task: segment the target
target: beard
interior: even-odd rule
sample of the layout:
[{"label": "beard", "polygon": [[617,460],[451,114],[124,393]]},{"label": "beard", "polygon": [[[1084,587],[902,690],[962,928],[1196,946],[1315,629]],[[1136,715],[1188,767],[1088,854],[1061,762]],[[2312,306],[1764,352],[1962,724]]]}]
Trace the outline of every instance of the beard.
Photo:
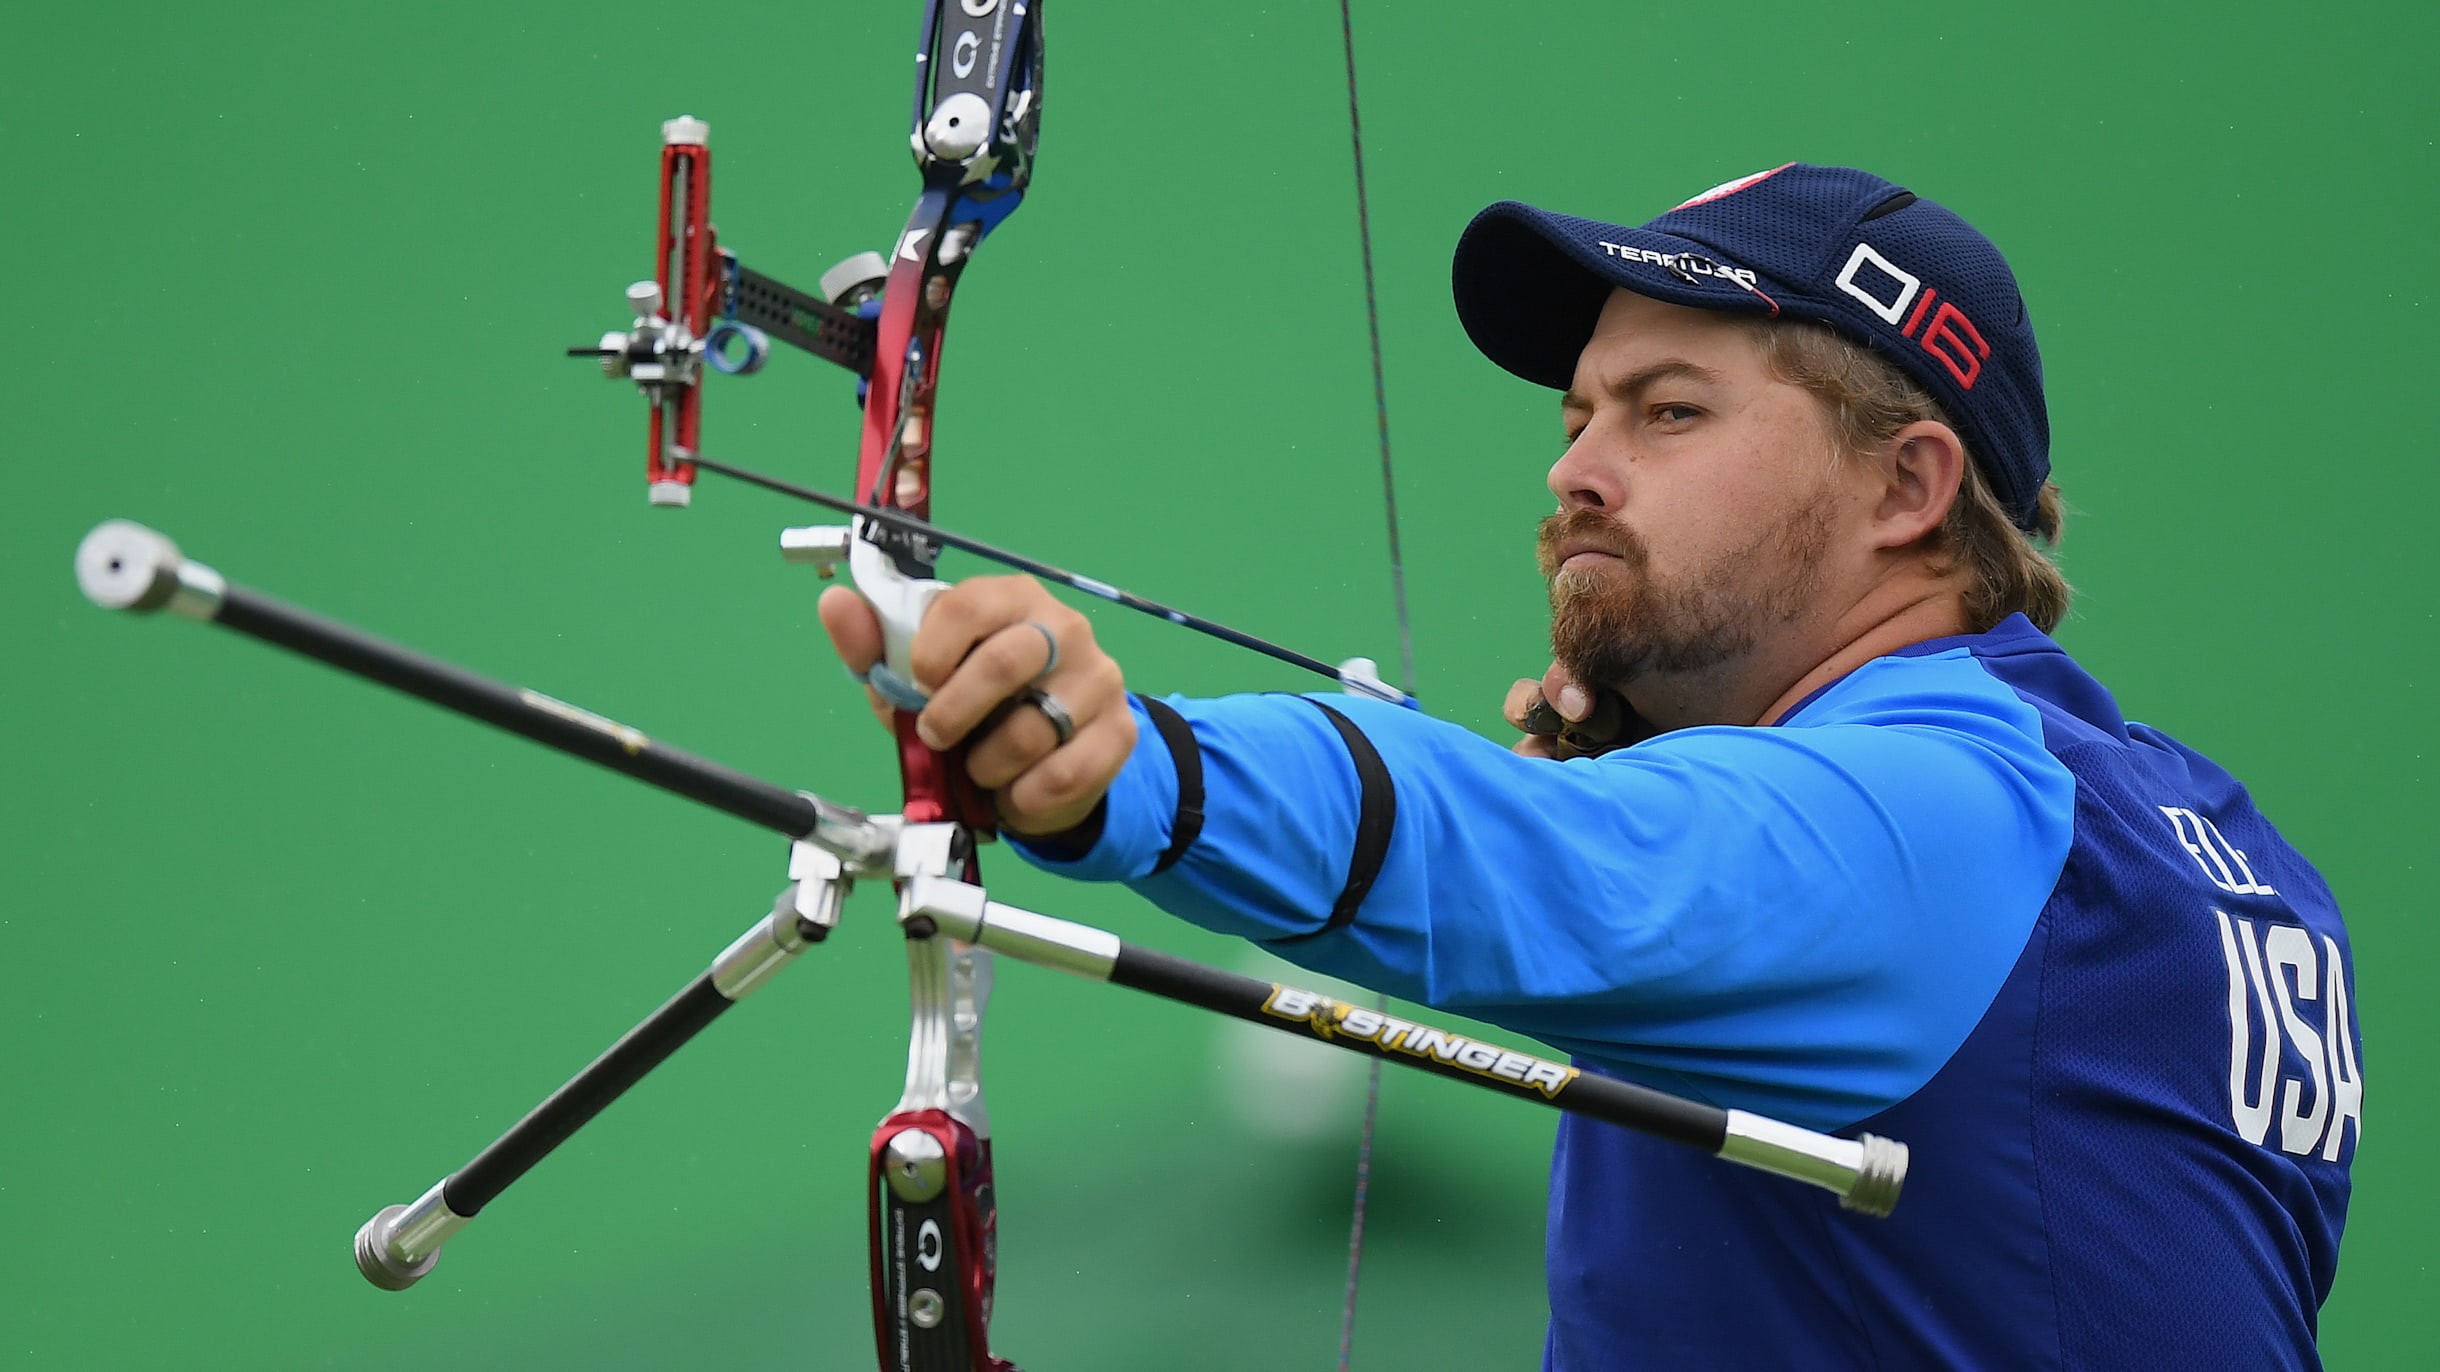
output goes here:
[{"label": "beard", "polygon": [[[1815,597],[1831,532],[1829,514],[1815,500],[1798,501],[1780,522],[1760,530],[1750,542],[1672,578],[1655,575],[1647,546],[1635,531],[1605,514],[1586,508],[1567,509],[1542,520],[1536,541],[1539,565],[1550,586],[1552,656],[1580,684],[1619,690],[1650,676],[1701,673],[1727,664],[1751,652],[1765,631],[1801,618]],[[1572,571],[1559,566],[1558,548],[1571,543],[1614,555],[1615,560]]]}]

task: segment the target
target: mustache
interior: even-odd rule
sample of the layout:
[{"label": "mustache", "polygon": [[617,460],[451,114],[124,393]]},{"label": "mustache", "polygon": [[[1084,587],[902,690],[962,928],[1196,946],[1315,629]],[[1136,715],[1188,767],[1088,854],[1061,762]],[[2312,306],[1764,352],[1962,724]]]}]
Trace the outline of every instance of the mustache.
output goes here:
[{"label": "mustache", "polygon": [[1635,532],[1598,511],[1580,507],[1557,512],[1540,520],[1537,532],[1537,564],[1546,580],[1556,576],[1562,559],[1560,549],[1599,551],[1617,557],[1631,569],[1641,571],[1649,564],[1648,548]]}]

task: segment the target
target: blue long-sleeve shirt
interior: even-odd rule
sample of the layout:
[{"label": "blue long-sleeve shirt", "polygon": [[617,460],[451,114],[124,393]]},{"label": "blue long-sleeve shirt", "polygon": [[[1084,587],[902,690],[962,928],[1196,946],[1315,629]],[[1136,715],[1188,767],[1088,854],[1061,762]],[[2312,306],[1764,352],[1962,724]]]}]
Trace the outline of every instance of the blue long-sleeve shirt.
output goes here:
[{"label": "blue long-sleeve shirt", "polygon": [[[1355,740],[1314,700],[1269,696],[1167,702],[1190,728],[1202,825],[1172,859],[1180,816],[1179,755],[1147,713],[1091,850],[1047,869],[1128,884],[1175,915],[1256,941],[1305,966],[1544,1039],[1592,1069],[1822,1130],[1869,1128],[1913,1143],[1916,1165],[1895,1219],[1856,1219],[1818,1194],[1573,1117],[1563,1122],[1552,1181],[1550,1366],[2035,1367],[2313,1365],[2312,1320],[2332,1276],[2361,1094],[2343,931],[2326,889],[2219,769],[2155,731],[2123,722],[2107,694],[2031,624],[2015,618],[1989,634],[1938,641],[1872,662],[1818,693],[1773,727],[1680,729],[1594,760],[1534,760],[1413,710],[1330,697]],[[1379,871],[1351,911],[1343,900],[1370,821]],[[2254,1128],[2284,1097],[2299,1124]]]}]

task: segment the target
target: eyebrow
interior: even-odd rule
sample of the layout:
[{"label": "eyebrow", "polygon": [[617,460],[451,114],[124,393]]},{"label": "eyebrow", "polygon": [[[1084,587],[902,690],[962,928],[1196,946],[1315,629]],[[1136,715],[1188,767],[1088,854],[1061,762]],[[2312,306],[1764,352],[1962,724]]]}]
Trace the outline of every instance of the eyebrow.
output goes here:
[{"label": "eyebrow", "polygon": [[[1602,388],[1604,395],[1625,401],[1662,380],[1681,379],[1707,384],[1719,384],[1724,377],[1717,371],[1683,359],[1665,359],[1626,374]],[[1562,411],[1576,411],[1592,409],[1592,402],[1571,385],[1562,398]]]}]

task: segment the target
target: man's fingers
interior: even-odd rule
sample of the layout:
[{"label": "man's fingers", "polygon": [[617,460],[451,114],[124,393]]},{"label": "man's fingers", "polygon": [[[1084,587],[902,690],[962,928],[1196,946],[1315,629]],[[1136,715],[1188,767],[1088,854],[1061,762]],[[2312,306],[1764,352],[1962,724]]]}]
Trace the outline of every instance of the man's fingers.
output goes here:
[{"label": "man's fingers", "polygon": [[1552,704],[1564,718],[1572,722],[1581,722],[1592,712],[1593,704],[1590,694],[1574,682],[1572,676],[1555,661],[1543,676],[1540,686],[1541,695]]},{"label": "man's fingers", "polygon": [[[876,611],[862,596],[842,585],[826,588],[817,602],[817,613],[845,667],[860,678],[882,654],[882,632]],[[864,689],[869,708],[885,729],[893,727],[894,708],[869,685]]]},{"label": "man's fingers", "polygon": [[869,602],[847,586],[835,585],[823,590],[817,604],[818,616],[842,661],[852,673],[861,676],[883,655],[882,630],[878,616]]},{"label": "man's fingers", "polygon": [[1535,705],[1543,702],[1540,682],[1532,679],[1519,679],[1509,689],[1503,702],[1502,715],[1510,725],[1522,731],[1528,731],[1528,715]]},{"label": "man's fingers", "polygon": [[[1004,628],[1030,619],[1042,621],[1064,636],[1068,631],[1061,619],[1082,621],[1078,613],[1059,603],[1032,577],[1014,575],[970,578],[951,587],[930,604],[910,646],[909,667],[917,684],[934,693],[962,669],[977,646]],[[1024,679],[1039,671],[1046,653],[1039,635],[1035,635],[1033,668]]]},{"label": "man's fingers", "polygon": [[1512,746],[1512,751],[1521,756],[1553,760],[1557,759],[1557,740],[1555,736],[1539,735],[1527,735]]},{"label": "man's fingers", "polygon": [[[1078,613],[1056,602],[1027,578],[1008,578],[1034,594],[1014,594],[1017,588],[965,597],[958,594],[978,583],[968,582],[936,601],[919,634],[912,662],[919,681],[932,686],[932,697],[920,720],[921,735],[931,747],[948,748],[965,739],[1006,700],[1043,676],[1045,668],[1053,665],[1054,645],[1061,660],[1044,688],[1060,690],[1071,669],[1107,659],[1092,650],[1090,630]],[[1064,692],[1061,697],[1082,724],[1088,700],[1071,700]],[[952,644],[958,655],[943,665]]]},{"label": "man's fingers", "polygon": [[[1080,726],[1072,742],[1049,753],[997,793],[999,811],[1005,828],[1020,834],[1050,834],[1072,828],[1088,816],[1136,746],[1136,724],[1131,710],[1106,710]],[[1021,705],[1019,714],[1038,713]]]},{"label": "man's fingers", "polygon": [[[912,645],[908,665],[932,698],[918,719],[918,733],[929,746],[946,749],[966,744],[965,769],[979,787],[994,792],[1003,823],[1015,833],[1052,833],[1071,827],[1088,815],[1133,750],[1136,726],[1126,705],[1123,671],[1095,643],[1090,622],[1027,576],[971,578],[934,599]],[[1022,696],[1030,685],[1050,695],[1072,723],[1074,732],[1065,744],[1047,712]]]},{"label": "man's fingers", "polygon": [[[996,725],[975,738],[968,753],[968,772],[978,786],[991,791],[1003,788],[1061,748],[1056,728],[1042,708],[1020,698]],[[1093,722],[1110,713],[1126,714],[1123,675],[1115,663],[1106,657],[1070,670],[1065,666],[1041,687],[1074,721],[1079,739]]]},{"label": "man's fingers", "polygon": [[[972,578],[932,598],[908,651],[907,666],[916,684],[931,695],[916,724],[925,744],[943,750],[969,744],[964,765],[979,786],[994,792],[1006,827],[1018,833],[1051,833],[1072,827],[1088,815],[1135,747],[1135,723],[1126,705],[1123,671],[1095,643],[1090,623],[1028,576]],[[823,595],[819,614],[842,659],[854,672],[865,673],[883,655],[884,639],[878,616],[862,598],[842,588]],[[1049,714],[1023,696],[1030,685],[1050,694],[1072,723],[1074,732],[1064,744]],[[890,711],[868,690],[878,716],[887,721]]]}]

